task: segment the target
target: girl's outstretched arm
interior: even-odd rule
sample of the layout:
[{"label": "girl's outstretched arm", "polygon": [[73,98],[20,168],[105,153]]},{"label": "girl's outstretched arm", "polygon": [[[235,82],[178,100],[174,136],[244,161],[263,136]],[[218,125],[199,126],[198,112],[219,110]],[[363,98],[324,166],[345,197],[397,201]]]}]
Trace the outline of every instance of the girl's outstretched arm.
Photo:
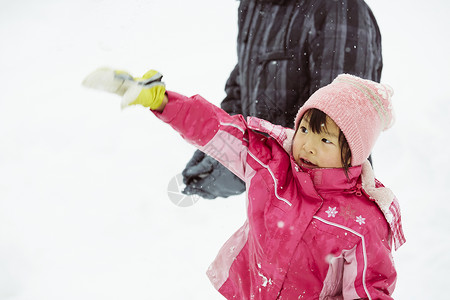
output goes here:
[{"label": "girl's outstretched arm", "polygon": [[167,123],[180,134],[188,142],[192,144],[202,151],[216,159],[243,180],[244,180],[248,147],[248,139],[249,131],[247,124],[242,115],[231,116],[222,109],[207,101],[200,96],[196,95],[189,97],[168,90],[160,106],[156,109],[152,110],[158,118]]},{"label": "girl's outstretched arm", "polygon": [[140,105],[151,109],[157,117],[164,121],[181,134],[184,139],[220,162],[240,178],[244,180],[247,167],[247,156],[250,144],[258,149],[254,153],[268,152],[261,149],[271,147],[261,140],[262,136],[251,129],[242,115],[231,116],[222,109],[210,103],[198,95],[187,97],[165,89],[165,85],[161,80],[162,74],[152,69],[139,78],[133,77],[128,73],[107,68],[100,68],[92,73],[83,81],[83,85],[87,87],[110,92],[122,96],[122,107],[133,105]]}]

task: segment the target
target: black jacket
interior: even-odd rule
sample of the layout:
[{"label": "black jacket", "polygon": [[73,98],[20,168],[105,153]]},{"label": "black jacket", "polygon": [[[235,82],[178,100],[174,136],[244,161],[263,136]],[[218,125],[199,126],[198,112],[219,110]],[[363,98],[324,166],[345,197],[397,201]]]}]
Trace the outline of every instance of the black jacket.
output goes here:
[{"label": "black jacket", "polygon": [[259,117],[283,126],[292,127],[298,109],[317,89],[331,82],[338,74],[348,73],[376,81],[380,80],[382,67],[381,38],[377,23],[370,9],[363,0],[277,0],[273,1],[263,0],[242,0],[239,7],[239,30],[237,43],[238,61],[228,80],[225,88],[227,95],[220,106],[230,113]]}]

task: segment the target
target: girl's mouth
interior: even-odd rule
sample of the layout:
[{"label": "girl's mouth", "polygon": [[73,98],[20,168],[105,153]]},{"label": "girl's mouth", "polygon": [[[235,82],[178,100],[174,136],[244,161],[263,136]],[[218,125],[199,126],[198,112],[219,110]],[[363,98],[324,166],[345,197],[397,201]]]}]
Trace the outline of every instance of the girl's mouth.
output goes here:
[{"label": "girl's mouth", "polygon": [[303,166],[309,168],[316,168],[319,167],[308,160],[304,159],[305,158],[300,158],[300,160]]}]

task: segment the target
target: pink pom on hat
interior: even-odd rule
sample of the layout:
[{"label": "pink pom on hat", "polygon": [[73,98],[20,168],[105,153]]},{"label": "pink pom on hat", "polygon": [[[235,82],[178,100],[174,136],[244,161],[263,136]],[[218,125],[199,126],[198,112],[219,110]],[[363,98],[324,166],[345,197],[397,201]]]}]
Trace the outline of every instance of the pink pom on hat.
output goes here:
[{"label": "pink pom on hat", "polygon": [[308,110],[314,108],[319,109],[330,117],[338,126],[342,131],[349,145],[352,155],[352,160],[351,164],[354,166],[361,165],[369,156],[380,133],[392,126],[394,119],[391,98],[393,94],[393,90],[390,86],[372,81],[363,79],[349,74],[341,74],[330,84],[321,88],[314,93],[299,110],[295,122],[295,128],[297,128],[303,114]]}]

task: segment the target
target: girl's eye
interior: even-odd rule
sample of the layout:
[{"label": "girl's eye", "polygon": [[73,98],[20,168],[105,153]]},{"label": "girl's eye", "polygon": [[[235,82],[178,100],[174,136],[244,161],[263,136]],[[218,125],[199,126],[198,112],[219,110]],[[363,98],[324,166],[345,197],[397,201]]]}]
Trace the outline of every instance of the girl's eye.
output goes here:
[{"label": "girl's eye", "polygon": [[325,138],[323,138],[322,141],[323,142],[327,144],[332,144],[332,142]]},{"label": "girl's eye", "polygon": [[302,133],[308,133],[308,131],[306,127],[302,126],[301,125],[300,130]]}]

